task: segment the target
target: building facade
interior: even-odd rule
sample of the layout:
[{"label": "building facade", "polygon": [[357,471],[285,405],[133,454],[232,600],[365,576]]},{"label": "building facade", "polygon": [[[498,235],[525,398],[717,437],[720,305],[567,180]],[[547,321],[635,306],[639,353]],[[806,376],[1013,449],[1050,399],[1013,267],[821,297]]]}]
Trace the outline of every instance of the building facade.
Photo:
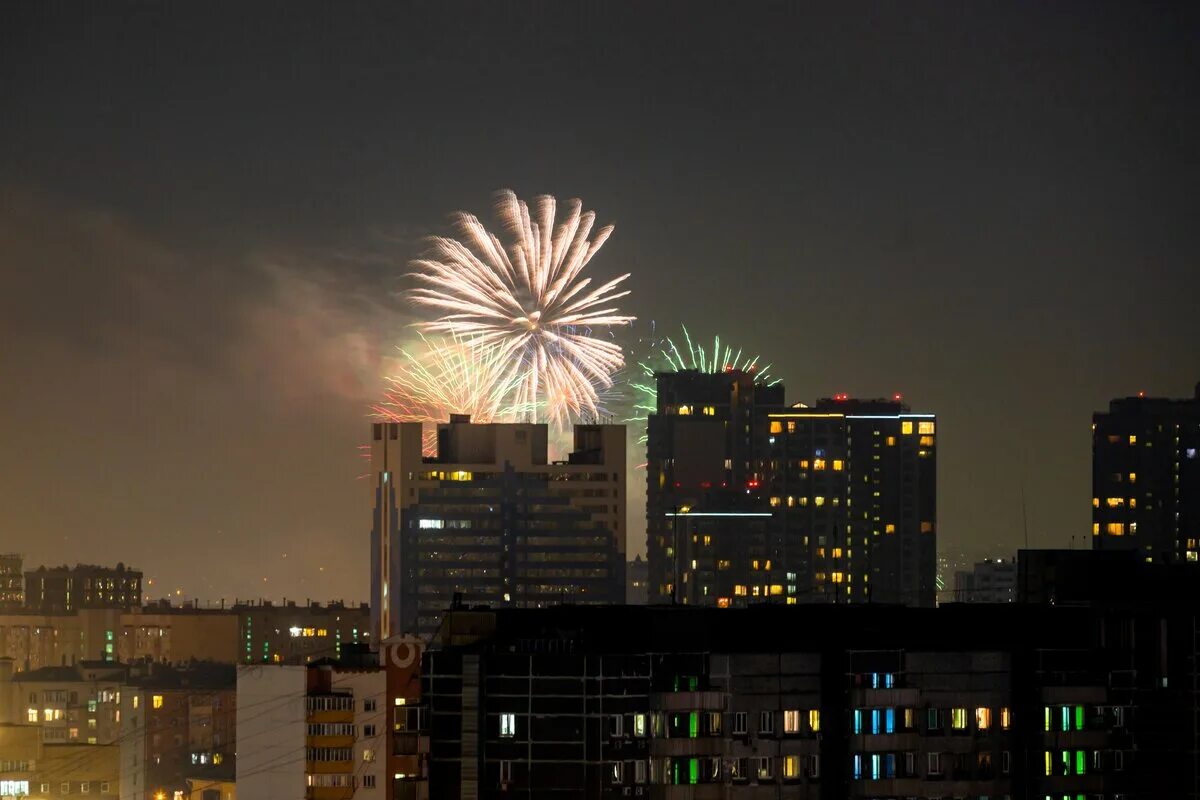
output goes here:
[{"label": "building facade", "polygon": [[198,661],[181,670],[158,664],[141,665],[133,670],[120,692],[119,706],[120,796],[123,800],[159,800],[187,795],[197,771],[204,771],[214,782],[232,778],[236,770],[237,736],[237,685],[234,665]]},{"label": "building facade", "polygon": [[814,407],[783,405],[783,387],[756,385],[753,375],[733,371],[711,374],[688,372],[658,374],[658,410],[649,417],[647,526],[651,598],[677,603],[737,607],[766,600],[787,604],[876,602],[917,606],[934,606],[937,583],[936,417],[913,412],[899,399],[859,400],[843,395],[818,401]]},{"label": "building facade", "polygon": [[78,564],[73,567],[40,567],[25,573],[25,609],[43,613],[68,613],[80,609],[111,609],[130,610],[140,607],[142,602],[142,573],[119,562],[115,568]]},{"label": "building facade", "polygon": [[71,744],[110,745],[117,741],[119,730],[118,705],[121,687],[127,676],[127,667],[109,662],[85,662],[70,666],[47,667],[5,675],[11,668],[11,661],[0,665],[0,692],[8,693],[7,701],[0,705],[8,711],[2,722],[27,724],[37,728],[42,741],[47,744]]},{"label": "building facade", "polygon": [[1093,463],[1092,531],[1094,549],[1129,549],[1138,551],[1145,560],[1154,562],[1195,561],[1200,557],[1200,436],[1200,383],[1193,398],[1175,400],[1139,396],[1111,400],[1109,411],[1094,414],[1092,429]]},{"label": "building facade", "polygon": [[729,611],[676,606],[451,612],[423,662],[423,703],[429,714],[431,792],[445,797],[616,798],[1079,798],[1114,800],[1187,796],[1198,769],[1193,695],[1195,590],[1187,607],[1165,612],[1140,603],[1097,606],[957,605],[929,609],[859,604],[794,607],[769,604]]},{"label": "building facade", "polygon": [[613,425],[576,425],[573,450],[566,461],[550,462],[545,424],[470,424],[469,417],[453,416],[450,423],[437,425],[437,455],[422,456],[422,426],[418,423],[378,423],[373,426],[372,458],[374,523],[371,536],[373,629],[383,638],[402,632],[431,635],[439,626],[441,614],[455,602],[500,606],[535,607],[564,601],[605,603],[620,602],[624,596],[626,501],[625,427]]},{"label": "building facade", "polygon": [[[689,370],[656,374],[657,407],[647,420],[647,553],[650,602],[682,602],[690,596],[704,597],[704,587],[691,578],[691,561],[705,562],[704,554],[690,552],[687,539],[680,539],[676,515],[690,510],[718,513],[727,511],[730,498],[740,499],[741,510],[760,510],[768,469],[768,413],[785,410],[783,385],[763,385],[753,373],[736,370],[711,373]],[[728,519],[723,526],[732,540],[739,535],[737,520]],[[743,495],[751,495],[752,501],[742,500]],[[718,595],[708,595],[714,604]]]},{"label": "building facade", "polygon": [[236,784],[241,800],[270,800],[283,797],[302,797],[311,800],[347,800],[354,797],[387,799],[390,782],[385,780],[389,759],[390,733],[386,669],[375,665],[318,664],[306,666],[238,666],[240,754]]},{"label": "building facade", "polygon": [[10,554],[0,554],[0,612],[17,610],[24,606],[24,581],[22,569],[23,561],[21,554],[8,553]]}]

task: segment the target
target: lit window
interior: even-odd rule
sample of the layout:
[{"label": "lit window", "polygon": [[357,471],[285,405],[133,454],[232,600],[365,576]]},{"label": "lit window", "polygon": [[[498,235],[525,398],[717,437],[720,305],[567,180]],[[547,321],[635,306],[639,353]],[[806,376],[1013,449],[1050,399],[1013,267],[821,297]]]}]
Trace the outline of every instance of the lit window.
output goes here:
[{"label": "lit window", "polygon": [[931,421],[921,421],[918,426],[918,434],[931,435],[935,433],[935,423]]},{"label": "lit window", "polygon": [[777,507],[780,505],[781,501],[780,497],[776,496],[772,496],[769,501],[770,507]]},{"label": "lit window", "polygon": [[770,434],[778,434],[783,432],[782,422],[776,420],[770,421],[769,430]]},{"label": "lit window", "polygon": [[707,416],[715,416],[715,407],[711,406],[705,406],[703,409],[703,414]]},{"label": "lit window", "polygon": [[132,706],[135,710],[139,707],[139,695],[134,694],[132,700]]},{"label": "lit window", "polygon": [[833,471],[842,471],[844,467],[844,461],[835,459],[832,464]]},{"label": "lit window", "polygon": [[1123,523],[1115,522],[1106,523],[1105,529],[1107,534],[1115,536],[1122,536],[1125,532],[1125,526]]},{"label": "lit window", "polygon": [[678,415],[692,415],[692,407],[689,405],[681,405],[678,410]]},{"label": "lit window", "polygon": [[1130,445],[1134,445],[1137,443],[1137,439],[1136,435],[1131,435],[1128,437],[1128,441]]},{"label": "lit window", "polygon": [[1094,522],[1092,528],[1093,526],[1093,535],[1099,535],[1100,531],[1100,526],[1098,522]]},{"label": "lit window", "polygon": [[889,446],[896,446],[896,436],[887,436],[886,439],[886,444]]},{"label": "lit window", "polygon": [[901,430],[903,435],[909,435],[913,433],[913,425],[912,421],[902,421],[901,426]]},{"label": "lit window", "polygon": [[1136,483],[1137,479],[1137,474],[1133,472],[1128,474],[1128,481],[1131,483]]},{"label": "lit window", "polygon": [[976,725],[979,730],[984,731],[990,729],[992,721],[992,712],[990,708],[984,707],[980,707],[975,710],[976,721]]},{"label": "lit window", "polygon": [[795,734],[800,732],[800,714],[799,710],[784,710],[784,733],[791,734]]},{"label": "lit window", "polygon": [[787,433],[795,433],[796,429],[796,422],[791,420],[787,422]]},{"label": "lit window", "polygon": [[953,708],[951,711],[951,727],[955,730],[965,730],[967,726],[967,716],[965,708]]},{"label": "lit window", "polygon": [[920,523],[920,533],[932,533],[934,528],[933,523],[928,521],[924,521]]},{"label": "lit window", "polygon": [[1098,497],[1093,497],[1093,506],[1094,508],[1098,508],[1100,503]]},{"label": "lit window", "polygon": [[811,732],[816,733],[820,732],[820,709],[811,709],[808,713],[808,718],[809,728]]},{"label": "lit window", "polygon": [[1000,724],[1002,729],[1007,730],[1011,728],[1011,711],[1008,707],[1001,708],[1000,717]]},{"label": "lit window", "polygon": [[825,502],[825,498],[822,496],[815,496],[814,501],[816,506],[823,506]]},{"label": "lit window", "polygon": [[1115,508],[1122,507],[1125,501],[1123,497],[1107,497],[1106,502],[1107,507],[1111,508]]},{"label": "lit window", "polygon": [[36,723],[38,720],[38,710],[35,708],[27,708],[27,721],[31,723]]},{"label": "lit window", "polygon": [[163,695],[153,695],[152,700],[152,707],[155,709],[159,709],[163,707]]},{"label": "lit window", "polygon": [[633,723],[634,735],[638,737],[644,737],[646,733],[646,715],[640,713],[633,716]]},{"label": "lit window", "polygon": [[500,735],[503,737],[511,737],[515,736],[515,713],[502,713],[500,716]]},{"label": "lit window", "polygon": [[895,524],[889,523],[885,525],[885,533],[890,534],[894,534],[896,530]]},{"label": "lit window", "polygon": [[362,758],[363,762],[375,762],[375,753],[373,749],[364,748],[362,752]]},{"label": "lit window", "polygon": [[783,775],[784,779],[795,779],[800,777],[800,757],[797,755],[784,756]]},{"label": "lit window", "polygon": [[817,471],[824,470],[826,465],[825,459],[818,458],[813,460],[813,469]]}]

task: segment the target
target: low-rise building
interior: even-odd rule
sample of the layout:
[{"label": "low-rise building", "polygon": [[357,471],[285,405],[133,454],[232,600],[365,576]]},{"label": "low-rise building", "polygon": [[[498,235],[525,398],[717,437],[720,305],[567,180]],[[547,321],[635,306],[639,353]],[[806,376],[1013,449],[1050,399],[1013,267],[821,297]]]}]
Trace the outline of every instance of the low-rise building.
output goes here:
[{"label": "low-rise building", "polygon": [[996,558],[976,562],[970,571],[960,570],[955,572],[953,601],[973,603],[1010,603],[1016,601],[1017,569],[1016,558],[1007,560]]}]

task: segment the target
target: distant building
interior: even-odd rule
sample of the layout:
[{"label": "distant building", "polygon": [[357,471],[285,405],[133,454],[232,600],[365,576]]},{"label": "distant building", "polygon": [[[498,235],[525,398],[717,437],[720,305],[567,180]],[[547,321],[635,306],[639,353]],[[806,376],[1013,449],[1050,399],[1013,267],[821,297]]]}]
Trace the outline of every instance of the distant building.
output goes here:
[{"label": "distant building", "polygon": [[118,563],[115,568],[78,564],[74,567],[41,567],[25,573],[25,609],[45,613],[67,613],[80,609],[111,609],[130,610],[140,607],[142,600],[142,572]]},{"label": "distant building", "polygon": [[1092,528],[1094,549],[1135,549],[1147,562],[1196,561],[1200,556],[1200,432],[1200,383],[1193,398],[1175,400],[1137,396],[1111,400],[1109,411],[1093,414]]},{"label": "distant building", "polygon": [[22,608],[24,604],[24,582],[22,570],[23,560],[20,554],[0,554],[0,612],[14,610]]},{"label": "distant building", "polygon": [[17,671],[60,665],[72,666],[87,661],[153,662],[180,665],[196,660],[229,663],[301,663],[338,656],[343,646],[369,642],[370,609],[366,604],[351,605],[336,601],[325,604],[263,601],[256,603],[238,603],[227,608],[174,607],[160,603],[128,611],[113,609],[77,609],[68,613],[46,613],[26,611],[0,613],[0,657],[10,657]]},{"label": "distant building", "polygon": [[981,603],[1010,603],[1016,601],[1017,571],[1016,558],[1008,560],[1000,559],[988,559],[975,563],[971,571],[960,570],[955,573],[954,602]]},{"label": "distant building", "polygon": [[370,607],[366,604],[346,604],[336,601],[323,604],[316,602],[275,604],[268,601],[256,604],[240,603],[232,607],[230,612],[237,617],[239,629],[237,640],[240,652],[235,659],[242,663],[268,663],[301,664],[322,659],[340,657],[343,647],[364,644],[370,640]]},{"label": "distant building", "polygon": [[569,600],[576,603],[611,603],[623,600],[625,588],[625,427],[617,425],[575,425],[573,450],[566,461],[549,463],[546,424],[470,424],[469,417],[457,415],[437,427],[437,456],[422,456],[422,426],[418,423],[375,423],[372,434],[373,505],[374,519],[371,542],[373,628],[382,639],[400,632],[430,635],[437,629],[442,613],[455,602],[499,606],[537,607]]},{"label": "distant building", "polygon": [[648,423],[647,504],[648,554],[651,598],[696,606],[738,607],[756,603],[869,602],[934,606],[937,588],[936,417],[914,412],[898,399],[858,400],[843,395],[818,401],[815,407],[783,405],[783,386],[757,384],[754,375],[734,370],[720,373],[683,372],[658,374],[658,406]]},{"label": "distant building", "polygon": [[[841,396],[819,400],[814,408],[796,408],[769,416],[772,465],[769,501],[779,525],[777,550],[784,555],[785,571],[797,575],[799,594],[828,602],[873,602],[929,607],[935,605],[937,565],[936,416],[928,413],[914,413],[899,399],[862,400]],[[783,574],[786,585],[796,582]]]},{"label": "distant building", "polygon": [[648,562],[642,559],[640,554],[633,560],[626,563],[626,586],[625,603],[632,605],[645,605],[648,601]]},{"label": "distant building", "polygon": [[[785,410],[783,385],[765,385],[751,372],[732,370],[710,373],[693,370],[656,374],[657,407],[647,420],[647,550],[649,603],[686,602],[717,605],[717,588],[698,575],[693,579],[693,569],[706,573],[713,558],[714,539],[706,548],[702,539],[692,548],[691,533],[679,531],[680,514],[695,513],[715,514],[730,511],[764,511],[763,489],[768,477],[768,413]],[[741,519],[724,518],[718,532],[725,542],[741,541]],[[748,585],[750,578],[739,568],[734,584]],[[731,498],[736,498],[740,508],[729,509]],[[770,556],[765,549],[760,565]]]},{"label": "distant building", "polygon": [[[196,662],[183,669],[154,665],[141,665],[133,670],[120,692],[120,797],[135,800],[153,800],[183,796],[190,791],[189,782],[200,772],[215,782],[232,781],[236,770],[236,753],[238,749],[236,671],[234,665]],[[259,709],[266,716],[271,709]]]}]

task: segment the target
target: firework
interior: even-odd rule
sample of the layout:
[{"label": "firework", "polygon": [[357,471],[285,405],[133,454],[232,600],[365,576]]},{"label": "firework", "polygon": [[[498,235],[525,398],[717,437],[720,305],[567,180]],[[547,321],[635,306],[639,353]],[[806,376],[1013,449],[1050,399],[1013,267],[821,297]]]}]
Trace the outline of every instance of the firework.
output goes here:
[{"label": "firework", "polygon": [[613,374],[624,366],[623,353],[615,342],[591,335],[594,331],[628,324],[635,318],[619,314],[613,303],[629,293],[619,288],[628,273],[594,287],[581,273],[614,230],[609,224],[591,236],[596,214],[582,211],[580,200],[569,200],[567,217],[555,227],[556,200],[549,196],[537,197],[534,213],[509,190],[499,194],[496,213],[512,241],[508,248],[474,216],[463,212],[455,218],[459,238],[434,237],[429,257],[415,261],[413,276],[419,285],[408,293],[414,303],[442,314],[437,320],[419,324],[424,331],[449,334],[487,349],[505,366],[501,384],[515,384],[514,404],[523,419],[542,418],[561,427],[572,416],[602,414],[598,396],[613,385]]},{"label": "firework", "polygon": [[400,348],[401,364],[398,374],[385,378],[387,384],[382,401],[372,406],[372,410],[380,419],[399,422],[420,422],[425,424],[424,442],[426,454],[432,454],[436,441],[435,424],[448,422],[450,414],[470,414],[473,422],[483,423],[516,421],[523,409],[510,403],[515,388],[495,347],[472,344],[455,337],[422,337],[418,347]]},{"label": "firework", "polygon": [[[657,390],[655,373],[694,370],[705,372],[718,372],[736,370],[754,374],[755,382],[770,387],[782,379],[770,377],[771,364],[760,364],[760,357],[723,343],[718,335],[713,337],[710,350],[707,344],[693,341],[686,326],[681,326],[683,347],[678,346],[671,337],[649,339],[649,354],[637,362],[637,372],[628,384],[634,392],[633,411],[634,416],[626,421],[644,423],[646,416],[657,411]],[[644,443],[646,439],[644,431],[639,440]]]}]

